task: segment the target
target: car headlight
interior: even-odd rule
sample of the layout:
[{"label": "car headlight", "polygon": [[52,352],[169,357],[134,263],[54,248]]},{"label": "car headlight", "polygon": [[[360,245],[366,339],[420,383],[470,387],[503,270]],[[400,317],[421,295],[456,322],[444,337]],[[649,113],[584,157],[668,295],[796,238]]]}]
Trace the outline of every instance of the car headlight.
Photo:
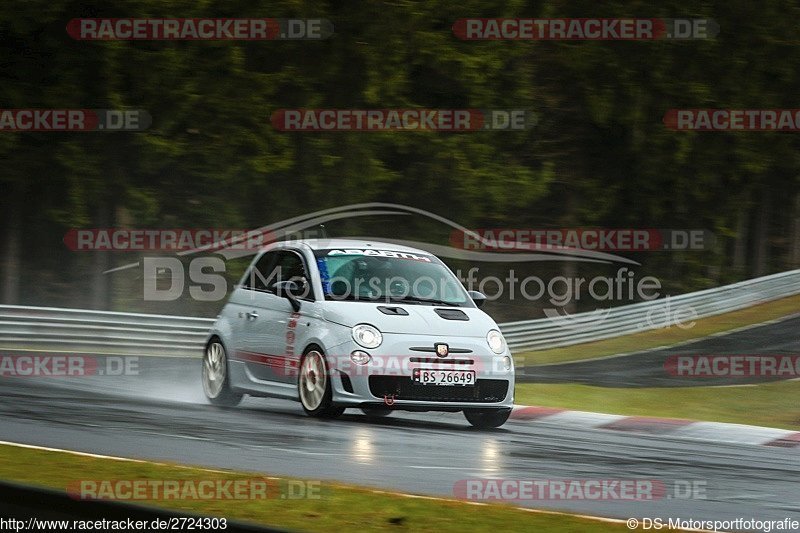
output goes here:
[{"label": "car headlight", "polygon": [[368,324],[358,324],[352,328],[352,336],[356,343],[365,348],[374,349],[381,345],[382,341],[382,333],[376,328]]},{"label": "car headlight", "polygon": [[487,335],[487,342],[491,350],[496,354],[503,354],[505,347],[505,343],[504,339],[502,335],[499,331],[495,330],[490,330]]}]

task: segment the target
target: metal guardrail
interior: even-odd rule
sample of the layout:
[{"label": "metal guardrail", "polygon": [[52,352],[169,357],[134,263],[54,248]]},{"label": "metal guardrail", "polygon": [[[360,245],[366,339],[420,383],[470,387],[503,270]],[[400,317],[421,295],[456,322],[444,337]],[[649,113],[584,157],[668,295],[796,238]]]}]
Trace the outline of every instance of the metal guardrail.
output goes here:
[{"label": "metal guardrail", "polygon": [[685,324],[691,321],[688,312],[697,319],[729,312],[800,293],[800,269],[743,281],[730,285],[605,310],[559,317],[504,323],[500,327],[512,351],[546,349],[595,341],[665,327],[678,327],[677,320]]},{"label": "metal guardrail", "polygon": [[[202,353],[202,346],[214,319],[175,316],[56,308],[0,305],[0,349],[49,352],[118,355],[154,355],[178,357],[196,357]],[[800,269],[749,280],[727,286],[604,310],[568,316],[504,323],[500,327],[512,351],[535,350],[584,343],[662,327],[668,324],[674,328],[675,312],[680,319],[686,321],[689,308],[700,318],[728,312],[776,299],[800,293]],[[665,318],[666,310],[672,316]]]},{"label": "metal guardrail", "polygon": [[75,309],[0,305],[0,348],[7,350],[45,351],[113,355],[157,355],[179,357],[201,356],[205,338],[215,319],[183,317],[179,316],[112,312]]}]

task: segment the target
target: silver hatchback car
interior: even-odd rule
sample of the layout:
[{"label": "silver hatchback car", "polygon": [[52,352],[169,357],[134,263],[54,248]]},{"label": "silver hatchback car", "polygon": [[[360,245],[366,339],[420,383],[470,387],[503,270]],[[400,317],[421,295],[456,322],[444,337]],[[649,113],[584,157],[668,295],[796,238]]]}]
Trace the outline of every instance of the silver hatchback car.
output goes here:
[{"label": "silver hatchback car", "polygon": [[453,272],[434,256],[422,250],[379,242],[343,239],[328,239],[275,243],[258,254],[231,295],[208,335],[202,368],[202,382],[206,396],[214,405],[233,406],[240,402],[244,394],[298,400],[307,414],[319,417],[338,417],[347,408],[359,408],[370,417],[386,416],[393,410],[463,412],[470,424],[477,427],[498,427],[507,421],[513,405],[514,361],[496,323],[478,308],[486,298],[476,291],[467,292]]}]

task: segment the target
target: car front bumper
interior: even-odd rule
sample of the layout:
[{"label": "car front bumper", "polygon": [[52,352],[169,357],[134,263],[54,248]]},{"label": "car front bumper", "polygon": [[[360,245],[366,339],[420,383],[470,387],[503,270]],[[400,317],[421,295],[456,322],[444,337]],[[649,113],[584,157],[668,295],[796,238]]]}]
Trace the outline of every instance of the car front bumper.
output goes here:
[{"label": "car front bumper", "polygon": [[[422,411],[428,410],[459,411],[465,409],[512,408],[514,396],[514,368],[509,351],[499,355],[492,353],[483,338],[467,337],[445,338],[423,335],[405,335],[385,334],[383,344],[377,349],[365,349],[352,342],[337,347],[336,354],[326,354],[330,369],[334,404],[353,407],[390,407],[396,409]],[[420,384],[412,379],[414,369],[474,372],[475,382],[469,385],[452,384],[444,385]],[[358,365],[349,358],[356,349],[371,355],[370,363]],[[447,343],[451,352],[445,357],[438,357],[433,346],[438,343]],[[505,368],[504,357],[511,359],[510,368]]]}]

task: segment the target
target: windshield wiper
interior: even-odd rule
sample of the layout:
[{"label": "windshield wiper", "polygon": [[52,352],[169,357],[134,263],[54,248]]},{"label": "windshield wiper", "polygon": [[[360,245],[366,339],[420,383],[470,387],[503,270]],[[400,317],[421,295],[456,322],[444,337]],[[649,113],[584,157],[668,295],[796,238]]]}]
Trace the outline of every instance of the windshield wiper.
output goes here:
[{"label": "windshield wiper", "polygon": [[435,299],[423,298],[415,296],[408,295],[403,297],[390,297],[391,301],[396,302],[413,302],[424,303],[434,305],[441,305],[455,307],[460,307],[460,304],[456,302],[450,302],[443,300],[439,299]]},{"label": "windshield wiper", "polygon": [[350,294],[342,295],[338,295],[326,294],[324,299],[331,301],[367,301],[372,302],[383,301],[383,299],[378,297],[371,297],[363,295]]}]

